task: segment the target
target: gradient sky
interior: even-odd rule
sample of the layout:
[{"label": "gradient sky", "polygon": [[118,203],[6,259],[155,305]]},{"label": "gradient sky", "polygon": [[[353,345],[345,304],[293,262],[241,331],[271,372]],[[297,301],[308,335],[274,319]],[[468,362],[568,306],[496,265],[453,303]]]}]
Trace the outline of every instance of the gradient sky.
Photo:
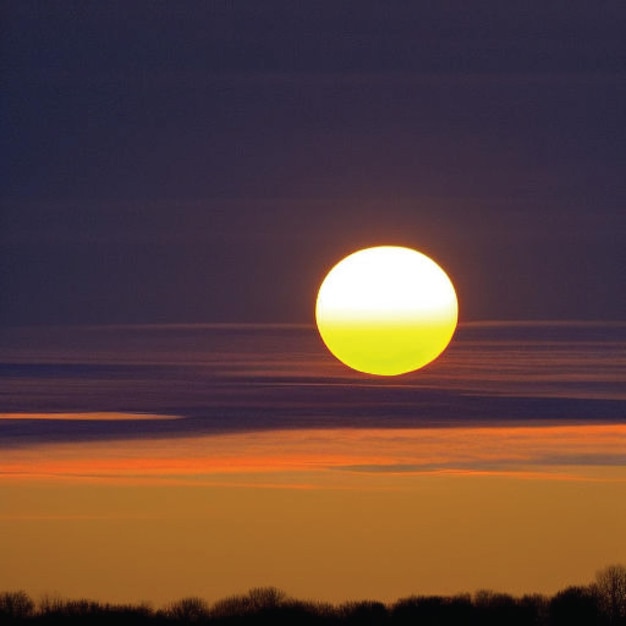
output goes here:
[{"label": "gradient sky", "polygon": [[389,242],[413,246],[433,256],[450,273],[459,291],[462,319],[625,319],[626,297],[623,280],[626,263],[625,80],[626,7],[622,1],[533,3],[488,1],[469,7],[467,2],[256,2],[126,2],[6,0],[2,7],[2,207],[0,220],[0,323],[184,322],[242,321],[311,322],[315,292],[326,271],[342,256],[362,246]]},{"label": "gradient sky", "polygon": [[[625,390],[626,273],[626,3],[622,0],[593,2],[449,1],[137,0],[4,0],[1,10],[0,207],[0,588],[102,599],[163,602],[190,594],[212,599],[256,586],[277,585],[293,595],[338,601],[367,597],[389,600],[412,593],[452,593],[486,587],[520,594],[588,583],[597,568],[626,558]],[[326,351],[313,326],[315,295],[326,272],[347,253],[377,244],[409,245],[433,257],[447,271],[458,291],[461,325],[448,351],[429,368],[396,380],[373,379],[347,370]]]}]

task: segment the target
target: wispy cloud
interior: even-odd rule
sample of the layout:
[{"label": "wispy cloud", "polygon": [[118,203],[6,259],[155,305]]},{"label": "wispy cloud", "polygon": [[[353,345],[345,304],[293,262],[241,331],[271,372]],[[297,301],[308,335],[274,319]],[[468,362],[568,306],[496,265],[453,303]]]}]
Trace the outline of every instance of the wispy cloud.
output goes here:
[{"label": "wispy cloud", "polygon": [[73,412],[51,413],[0,413],[0,420],[25,421],[35,420],[56,421],[81,421],[96,422],[139,421],[166,420],[177,419],[177,416],[142,413],[102,412]]}]

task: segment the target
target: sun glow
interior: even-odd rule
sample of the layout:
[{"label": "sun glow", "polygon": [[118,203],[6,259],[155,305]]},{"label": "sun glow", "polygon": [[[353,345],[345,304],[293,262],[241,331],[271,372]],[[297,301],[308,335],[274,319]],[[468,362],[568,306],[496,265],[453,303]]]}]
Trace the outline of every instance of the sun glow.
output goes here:
[{"label": "sun glow", "polygon": [[450,342],[457,324],[458,306],[455,290],[448,276],[432,259],[415,250],[397,246],[379,246],[358,251],[346,257],[331,269],[319,289],[316,306],[316,321],[321,336],[328,349],[343,363],[354,369],[365,373],[381,375],[398,375],[421,368],[439,356]]}]

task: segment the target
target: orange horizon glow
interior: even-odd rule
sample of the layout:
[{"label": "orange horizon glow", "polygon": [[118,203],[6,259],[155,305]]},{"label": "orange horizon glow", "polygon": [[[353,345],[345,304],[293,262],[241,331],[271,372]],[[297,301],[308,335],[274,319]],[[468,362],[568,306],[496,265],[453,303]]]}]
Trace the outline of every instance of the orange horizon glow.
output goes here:
[{"label": "orange horizon glow", "polygon": [[[315,476],[332,472],[405,476],[442,473],[462,475],[506,475],[530,478],[569,479],[626,479],[626,470],[619,462],[626,449],[626,424],[596,425],[509,426],[396,429],[314,429],[270,431],[160,439],[44,444],[3,450],[0,480],[33,479],[115,480],[132,479],[152,480],[213,478],[228,475],[277,474],[306,474],[308,483],[315,484]],[[78,419],[65,413],[61,419]]]},{"label": "orange horizon glow", "polygon": [[570,584],[586,583],[597,569],[616,560],[626,561],[623,521],[626,515],[626,424],[507,426],[407,429],[329,429],[285,430],[166,439],[45,444],[2,449],[0,464],[0,533],[4,566],[0,570],[0,589],[19,588],[34,594],[58,592],[67,597],[88,597],[107,602],[165,602],[193,595],[213,600],[261,586],[275,586],[294,596],[336,602],[364,598],[390,601],[412,594],[451,594],[487,588],[515,593],[553,592]]}]

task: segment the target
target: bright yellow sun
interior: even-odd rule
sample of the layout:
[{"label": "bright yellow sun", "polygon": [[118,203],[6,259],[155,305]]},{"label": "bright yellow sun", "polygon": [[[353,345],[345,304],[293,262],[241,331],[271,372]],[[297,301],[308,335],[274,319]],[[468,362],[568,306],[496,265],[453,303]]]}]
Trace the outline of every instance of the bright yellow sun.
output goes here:
[{"label": "bright yellow sun", "polygon": [[371,374],[390,376],[402,374],[419,369],[437,358],[449,344],[457,325],[458,313],[457,297],[452,282],[442,268],[427,256],[410,248],[395,246],[378,246],[357,251],[342,260],[329,271],[319,290],[316,305],[316,321],[319,332],[328,349],[343,363],[356,370]]}]

